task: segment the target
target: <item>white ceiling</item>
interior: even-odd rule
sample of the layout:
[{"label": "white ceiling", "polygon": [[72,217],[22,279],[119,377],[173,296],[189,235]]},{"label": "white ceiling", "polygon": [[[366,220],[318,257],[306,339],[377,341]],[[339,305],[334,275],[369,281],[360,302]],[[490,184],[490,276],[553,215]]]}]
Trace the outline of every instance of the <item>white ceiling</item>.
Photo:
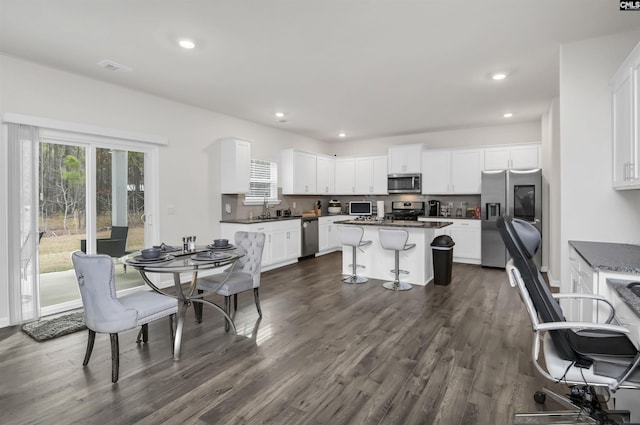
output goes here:
[{"label": "white ceiling", "polygon": [[[338,140],[337,133],[345,130],[348,139],[361,139],[504,123],[503,112],[514,112],[509,122],[538,120],[558,93],[559,44],[640,28],[640,12],[619,11],[618,0],[239,0],[168,1],[164,0],[0,0],[0,52],[219,112],[330,142]],[[132,68],[132,72],[113,72],[95,65],[106,58]],[[177,46],[179,36],[194,39],[197,48],[189,52]],[[511,76],[501,83],[490,80],[490,73],[505,69]],[[285,124],[278,122],[274,114],[278,109],[287,113]]]}]

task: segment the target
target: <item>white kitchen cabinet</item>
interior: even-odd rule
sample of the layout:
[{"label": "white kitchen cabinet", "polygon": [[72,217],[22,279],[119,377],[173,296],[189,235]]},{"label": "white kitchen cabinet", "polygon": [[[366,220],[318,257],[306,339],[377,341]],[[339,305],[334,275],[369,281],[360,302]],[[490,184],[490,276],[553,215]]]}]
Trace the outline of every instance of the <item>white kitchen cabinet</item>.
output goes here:
[{"label": "white kitchen cabinet", "polygon": [[468,194],[477,194],[481,193],[481,175],[484,157],[484,151],[481,149],[474,149],[472,150],[457,150],[451,152],[451,193]]},{"label": "white kitchen cabinet", "polygon": [[379,156],[377,157],[364,157],[356,158],[355,165],[356,182],[355,187],[356,194],[387,194],[387,156]]},{"label": "white kitchen cabinet", "polygon": [[420,173],[422,168],[421,163],[423,147],[423,144],[411,144],[407,145],[397,145],[388,148],[388,174],[416,173]]},{"label": "white kitchen cabinet", "polygon": [[234,137],[218,139],[220,152],[219,161],[219,166],[221,182],[221,193],[226,194],[237,194],[249,192],[250,178],[251,148],[251,141]]},{"label": "white kitchen cabinet", "polygon": [[281,152],[281,165],[282,187],[283,194],[317,194],[317,155],[290,149],[286,149]]},{"label": "white kitchen cabinet", "polygon": [[334,160],[335,172],[335,194],[356,194],[356,185],[355,158],[338,158]]},{"label": "white kitchen cabinet", "polygon": [[481,221],[474,219],[451,219],[441,217],[437,218],[421,217],[418,221],[437,222],[444,221],[453,223],[452,225],[442,228],[440,234],[445,234],[451,237],[455,243],[453,253],[453,261],[458,263],[477,264],[481,264]]},{"label": "white kitchen cabinet", "polygon": [[335,193],[335,172],[334,157],[322,155],[317,155],[316,160],[316,182],[318,194],[330,195]]},{"label": "white kitchen cabinet", "polygon": [[640,95],[639,71],[640,65],[640,43],[633,51],[613,77],[610,83],[612,94],[613,164],[613,189],[640,189],[640,172],[639,168],[640,152],[639,134],[640,130],[640,109],[635,101]]},{"label": "white kitchen cabinet", "polygon": [[484,158],[484,151],[480,149],[471,149],[469,150],[428,150],[423,152],[422,165],[422,194],[434,195],[439,194],[477,194],[481,192],[481,174]]},{"label": "white kitchen cabinet", "polygon": [[531,169],[540,168],[540,144],[525,144],[521,145],[497,146],[484,149],[484,170],[519,169]]},{"label": "white kitchen cabinet", "polygon": [[339,215],[335,216],[322,216],[318,218],[318,231],[319,233],[318,238],[319,244],[318,251],[318,255],[321,255],[336,251],[341,249],[341,246],[338,233],[338,225],[334,222],[344,220],[348,220],[350,216],[344,216]]},{"label": "white kitchen cabinet", "polygon": [[301,219],[288,220],[265,222],[260,222],[247,224],[241,223],[221,223],[221,237],[233,241],[236,230],[237,231],[260,232],[265,233],[265,244],[261,263],[262,271],[265,271],[291,264],[297,262],[301,254]]}]

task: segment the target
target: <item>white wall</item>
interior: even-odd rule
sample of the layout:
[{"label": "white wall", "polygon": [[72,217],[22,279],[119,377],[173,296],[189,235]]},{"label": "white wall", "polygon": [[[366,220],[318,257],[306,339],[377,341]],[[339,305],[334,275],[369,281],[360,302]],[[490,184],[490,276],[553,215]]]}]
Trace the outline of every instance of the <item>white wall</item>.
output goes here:
[{"label": "white wall", "polygon": [[353,141],[340,141],[330,145],[330,153],[340,156],[359,155],[386,155],[389,145],[422,143],[425,148],[446,148],[469,147],[525,143],[536,143],[541,141],[541,133],[540,120],[532,122],[520,123],[452,130],[428,132],[408,135]]},{"label": "white wall", "polygon": [[561,209],[560,182],[561,157],[560,150],[560,135],[559,98],[553,99],[548,114],[548,123],[547,138],[543,138],[543,150],[542,163],[544,179],[548,186],[547,209],[546,213],[547,245],[547,254],[548,276],[553,286],[560,286],[561,268],[561,257],[562,253],[561,244],[561,230],[560,213]]},{"label": "white wall", "polygon": [[560,218],[561,226],[562,290],[569,290],[568,240],[576,240],[627,243],[640,243],[640,190],[616,191],[612,189],[612,149],[611,102],[608,81],[640,39],[640,30],[567,44],[561,46],[560,69],[560,127],[561,139],[560,154],[561,168],[560,175],[561,205]]},{"label": "white wall", "polygon": [[[225,115],[189,106],[165,99],[21,60],[0,55],[1,111],[124,130],[132,132],[168,136],[169,146],[160,148],[160,232],[162,241],[175,242],[184,234],[198,235],[203,240],[211,240],[218,233],[220,214],[220,195],[218,187],[212,187],[209,173],[218,174],[209,167],[210,156],[208,147],[219,137],[236,136],[253,140],[252,157],[278,161],[280,149],[291,147],[314,152],[329,153],[326,143]],[[0,222],[0,255],[4,246],[6,254],[6,222]],[[0,299],[6,299],[6,279],[0,279]],[[0,220],[5,218],[6,196],[0,203],[2,210]],[[0,165],[4,159],[5,143],[1,143]],[[0,305],[0,319],[6,316],[6,306]],[[175,214],[167,214],[168,206],[174,206]],[[0,190],[6,183],[5,166]],[[126,74],[122,74],[123,83],[126,83]]]}]

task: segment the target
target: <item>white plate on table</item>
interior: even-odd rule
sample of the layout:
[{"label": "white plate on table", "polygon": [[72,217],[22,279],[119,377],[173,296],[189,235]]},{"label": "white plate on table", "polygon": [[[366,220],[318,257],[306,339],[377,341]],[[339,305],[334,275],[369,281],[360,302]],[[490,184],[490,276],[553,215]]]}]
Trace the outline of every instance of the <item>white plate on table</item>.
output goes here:
[{"label": "white plate on table", "polygon": [[219,250],[228,250],[235,249],[235,246],[232,244],[227,244],[226,246],[220,247],[216,246],[212,244],[210,244],[206,246],[208,249]]},{"label": "white plate on table", "polygon": [[225,261],[233,257],[232,255],[223,253],[206,251],[191,256],[192,260],[200,261],[217,262]]}]

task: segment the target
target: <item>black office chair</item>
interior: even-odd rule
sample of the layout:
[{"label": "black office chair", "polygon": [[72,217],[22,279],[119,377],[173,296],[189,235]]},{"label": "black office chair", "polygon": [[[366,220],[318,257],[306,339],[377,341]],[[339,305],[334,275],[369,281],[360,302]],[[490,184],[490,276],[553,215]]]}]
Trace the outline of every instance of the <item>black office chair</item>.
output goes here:
[{"label": "black office chair", "polygon": [[[611,324],[616,315],[613,306],[603,297],[578,294],[552,294],[532,259],[541,245],[541,235],[533,225],[523,220],[503,216],[498,219],[497,227],[511,257],[506,268],[511,285],[518,288],[531,320],[534,336],[532,355],[535,366],[542,375],[555,382],[563,382],[573,387],[569,398],[564,398],[548,390],[540,391],[533,396],[537,403],[544,403],[547,394],[566,405],[571,405],[577,409],[585,409],[597,422],[608,416],[591,397],[595,386],[614,391],[618,389],[640,389],[640,354],[627,335],[629,329]],[[607,323],[570,322],[566,320],[557,298],[584,298],[607,304],[612,309]]]},{"label": "black office chair", "polygon": [[[126,254],[126,248],[128,233],[128,226],[113,226],[111,229],[111,235],[109,238],[97,239],[96,242],[97,254],[103,254],[118,258]],[[80,250],[86,254],[86,239],[81,239],[81,246]]]}]

